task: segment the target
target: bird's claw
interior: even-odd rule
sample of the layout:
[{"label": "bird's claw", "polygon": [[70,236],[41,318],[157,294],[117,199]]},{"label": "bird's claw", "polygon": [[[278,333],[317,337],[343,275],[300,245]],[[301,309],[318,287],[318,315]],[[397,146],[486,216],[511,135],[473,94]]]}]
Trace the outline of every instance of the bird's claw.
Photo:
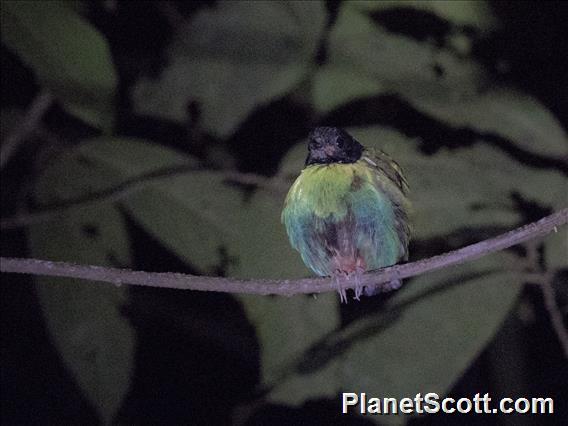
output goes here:
[{"label": "bird's claw", "polygon": [[334,283],[340,296],[340,303],[348,303],[347,295],[346,293],[346,289],[343,289],[341,285],[341,278],[345,278],[345,279],[349,280],[349,276],[346,271],[336,270],[334,273],[333,277]]}]

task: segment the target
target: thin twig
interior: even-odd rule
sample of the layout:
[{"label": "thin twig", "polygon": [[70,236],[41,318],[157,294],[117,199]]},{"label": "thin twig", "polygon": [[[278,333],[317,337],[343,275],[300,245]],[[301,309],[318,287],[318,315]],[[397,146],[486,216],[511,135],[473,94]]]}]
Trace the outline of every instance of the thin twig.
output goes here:
[{"label": "thin twig", "polygon": [[37,128],[41,121],[45,113],[52,104],[54,99],[50,93],[46,92],[41,92],[34,100],[28,110],[22,122],[15,128],[1,145],[0,156],[0,169],[2,169],[8,162],[11,157],[17,150],[20,144],[24,142]]},{"label": "thin twig", "polygon": [[550,318],[553,328],[555,331],[564,353],[566,359],[568,359],[568,331],[564,325],[563,316],[556,302],[556,295],[551,280],[544,280],[539,283],[543,294],[544,304]]},{"label": "thin twig", "polygon": [[[524,274],[528,279],[529,282],[533,282],[538,285],[543,295],[544,305],[548,313],[553,328],[557,336],[566,358],[568,360],[568,330],[564,324],[563,319],[563,315],[556,301],[556,293],[553,285],[554,271],[542,271],[540,272],[531,272]],[[533,242],[527,242],[525,246],[527,250],[527,259],[532,270],[539,270],[538,245]]]},{"label": "thin twig", "polygon": [[[6,230],[38,224],[56,220],[70,209],[80,206],[86,206],[103,202],[118,202],[135,192],[145,188],[157,182],[162,179],[185,175],[189,173],[202,172],[207,170],[197,165],[189,163],[177,166],[157,169],[128,179],[114,186],[55,204],[47,206],[37,211],[17,215],[0,219],[0,230]],[[245,185],[252,185],[268,189],[276,193],[285,193],[289,187],[289,183],[278,177],[271,178],[255,174],[221,170],[212,172],[217,173],[227,181]]]},{"label": "thin twig", "polygon": [[[10,258],[1,257],[0,262],[0,271],[75,278],[112,283],[116,285],[125,284],[193,290],[266,295],[272,294],[289,296],[302,293],[318,293],[337,290],[336,284],[329,278],[313,278],[293,280],[240,280],[228,278],[196,276],[178,273],[156,273],[104,267],[34,259]],[[486,255],[547,234],[568,222],[568,207],[560,211],[496,237],[473,244],[451,252],[410,263],[392,266],[364,274],[359,281],[360,285],[376,285],[398,279],[407,278],[479,258]],[[355,287],[355,283],[349,280],[342,280],[341,286],[346,289]]]}]

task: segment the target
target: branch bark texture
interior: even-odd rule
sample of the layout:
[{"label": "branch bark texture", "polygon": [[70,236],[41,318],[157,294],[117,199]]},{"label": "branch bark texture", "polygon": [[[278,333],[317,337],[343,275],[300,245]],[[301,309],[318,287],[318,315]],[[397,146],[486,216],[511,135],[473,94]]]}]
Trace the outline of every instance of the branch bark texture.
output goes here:
[{"label": "branch bark texture", "polygon": [[[117,285],[126,284],[192,290],[265,295],[269,294],[291,296],[296,294],[317,293],[338,290],[330,278],[312,278],[292,280],[240,280],[228,278],[199,276],[177,273],[161,273],[138,271],[133,270],[32,259],[1,257],[0,262],[0,271],[13,273],[76,278],[109,283]],[[396,265],[367,273],[361,277],[360,285],[376,285],[396,279],[406,278],[474,260],[494,252],[549,234],[568,222],[568,207],[539,220],[493,238],[476,243],[451,252],[406,264]],[[348,280],[342,280],[342,288],[354,288],[355,283]]]}]

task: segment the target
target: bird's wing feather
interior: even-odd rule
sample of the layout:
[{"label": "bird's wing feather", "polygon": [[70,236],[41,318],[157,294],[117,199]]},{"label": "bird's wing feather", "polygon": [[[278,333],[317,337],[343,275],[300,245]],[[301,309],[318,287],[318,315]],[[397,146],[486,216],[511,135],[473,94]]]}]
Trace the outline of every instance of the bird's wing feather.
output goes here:
[{"label": "bird's wing feather", "polygon": [[377,178],[377,183],[392,201],[394,208],[396,223],[396,230],[401,243],[401,250],[400,257],[406,261],[408,257],[408,244],[411,232],[408,216],[410,209],[410,202],[407,197],[409,186],[400,166],[387,154],[382,151],[375,149],[366,149],[363,153],[362,159],[367,162],[368,166],[375,170]]},{"label": "bird's wing feather", "polygon": [[363,154],[363,158],[367,161],[370,166],[374,168],[390,180],[400,191],[405,196],[407,195],[409,190],[408,183],[399,165],[389,155],[378,149],[366,149]]}]

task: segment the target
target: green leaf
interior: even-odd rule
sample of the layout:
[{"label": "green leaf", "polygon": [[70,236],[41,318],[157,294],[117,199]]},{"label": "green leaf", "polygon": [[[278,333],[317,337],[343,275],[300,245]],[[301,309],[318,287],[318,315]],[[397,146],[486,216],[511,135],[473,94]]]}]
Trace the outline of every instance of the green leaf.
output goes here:
[{"label": "green leaf", "polygon": [[314,77],[313,88],[313,97],[314,107],[321,112],[327,112],[332,110],[342,104],[362,98],[383,92],[387,90],[380,80],[368,75],[363,74],[354,69],[347,67],[339,67],[332,65],[324,65],[319,68]]},{"label": "green leaf", "polygon": [[143,227],[189,264],[206,274],[213,274],[226,257],[229,274],[236,274],[239,267],[241,254],[235,249],[241,237],[241,233],[248,231],[244,227],[243,194],[238,190],[224,183],[222,176],[209,172],[198,172],[176,177],[160,183],[156,183],[147,189],[130,196],[125,202],[128,211]]},{"label": "green leaf", "polygon": [[441,396],[445,395],[493,337],[512,308],[522,287],[522,280],[514,275],[501,272],[491,272],[500,268],[498,255],[491,258],[461,266],[457,269],[449,269],[420,276],[398,292],[381,313],[352,324],[342,333],[343,339],[351,344],[343,363],[342,376],[343,389],[353,389],[364,390],[369,395],[399,398],[434,392]]},{"label": "green leaf", "polygon": [[[218,264],[228,257],[227,275],[232,277],[287,278],[305,276],[308,272],[297,254],[291,249],[280,221],[280,215],[284,194],[267,189],[258,190],[250,199],[245,198],[242,190],[233,184],[228,184],[222,173],[201,171],[196,171],[156,180],[129,194],[123,201],[130,214],[149,232],[184,260],[205,273],[214,274]],[[324,369],[302,375],[286,374],[291,367],[290,362],[326,334],[334,330],[339,324],[338,300],[335,294],[326,294],[315,299],[302,295],[291,298],[250,296],[240,296],[249,318],[256,328],[261,347],[262,375],[263,385],[275,387],[268,397],[273,401],[298,404],[306,399],[326,395],[331,396],[338,388],[338,362],[332,363]],[[173,151],[134,140],[98,139],[82,145],[79,149],[81,155],[90,162],[113,171],[112,175],[131,177],[136,173],[146,173],[159,167],[175,166],[181,162],[191,162],[191,159]]]},{"label": "green leaf", "polygon": [[299,2],[255,1],[251,2],[221,2],[211,9],[204,9],[177,29],[169,53],[169,63],[158,79],[144,78],[137,82],[132,95],[135,109],[138,113],[161,117],[181,122],[187,121],[187,104],[192,101],[197,101],[200,107],[202,123],[205,129],[218,136],[227,136],[243,121],[254,108],[284,94],[304,79],[313,65],[313,59],[325,22],[325,7],[321,1]]},{"label": "green leaf", "polygon": [[437,47],[427,42],[419,42],[408,37],[391,33],[375,24],[370,17],[356,8],[350,1],[342,5],[336,22],[330,32],[328,46],[328,63],[317,71],[313,83],[313,105],[320,112],[326,112],[357,97],[376,95],[382,93],[396,93],[408,99],[433,99],[443,102],[450,99],[472,97],[485,79],[481,67],[466,55],[458,55],[454,50],[447,47]]},{"label": "green leaf", "polygon": [[105,40],[100,33],[78,15],[74,8],[56,2],[42,1],[3,1],[1,11],[1,28],[2,42],[19,56],[35,73],[40,83],[49,89],[63,104],[68,111],[92,125],[108,130],[112,125],[114,114],[114,100],[117,78],[108,47]]},{"label": "green leaf", "polygon": [[[129,212],[143,227],[182,259],[206,273],[212,273],[222,261],[224,237],[233,238],[238,232],[234,222],[225,222],[225,216],[236,220],[236,216],[222,214],[224,207],[236,212],[240,206],[242,195],[236,188],[223,184],[221,179],[213,173],[196,171],[183,174],[179,173],[152,180],[134,187],[129,195],[122,202]],[[197,163],[194,159],[172,150],[139,140],[129,139],[113,139],[99,138],[83,144],[79,147],[80,154],[95,164],[110,171],[114,186],[131,178],[152,172]],[[230,258],[234,254],[231,250],[226,256]],[[218,187],[213,190],[216,182]]]},{"label": "green leaf", "polygon": [[[205,274],[216,274],[220,264],[225,263],[227,275],[237,277],[291,278],[306,275],[308,271],[290,247],[283,227],[280,222],[280,214],[285,194],[270,188],[259,190],[252,196],[247,196],[241,187],[227,179],[222,172],[202,171],[193,170],[186,173],[176,173],[132,186],[122,201],[126,209],[143,227],[182,259]],[[83,144],[78,148],[79,155],[106,171],[105,176],[113,181],[113,186],[139,175],[182,165],[198,164],[194,159],[172,150],[134,139],[98,138]]]},{"label": "green leaf", "polygon": [[[38,277],[37,282],[37,291],[49,332],[65,364],[88,399],[98,411],[104,424],[110,424],[121,405],[129,387],[134,365],[134,332],[129,323],[118,310],[126,300],[128,290],[79,280],[48,277]],[[47,259],[105,266],[126,266],[130,263],[129,242],[122,216],[114,205],[103,203],[93,207],[77,207],[67,211],[56,221],[31,226],[29,230],[29,241],[33,257]],[[84,162],[77,161],[77,156],[69,154],[51,166],[39,181],[36,193],[37,201],[41,203],[83,195],[87,188],[108,185],[108,180]]]},{"label": "green leaf", "polygon": [[339,378],[340,368],[339,359],[321,368],[319,365],[311,366],[310,370],[301,375],[295,372],[296,362],[311,346],[316,344],[323,336],[334,331],[339,325],[338,298],[336,294],[326,294],[315,297],[300,295],[289,298],[278,297],[240,296],[249,319],[256,328],[261,347],[262,382],[264,386],[274,386],[268,397],[272,402],[298,405],[309,399],[328,397],[335,397],[341,386]]},{"label": "green leaf", "polygon": [[508,139],[528,151],[560,157],[568,154],[568,136],[554,115],[536,100],[522,93],[510,90],[493,90],[469,99],[455,99],[444,102],[438,102],[433,99],[416,99],[412,101],[416,108],[437,119],[457,127],[470,127],[478,131],[491,132]]}]

